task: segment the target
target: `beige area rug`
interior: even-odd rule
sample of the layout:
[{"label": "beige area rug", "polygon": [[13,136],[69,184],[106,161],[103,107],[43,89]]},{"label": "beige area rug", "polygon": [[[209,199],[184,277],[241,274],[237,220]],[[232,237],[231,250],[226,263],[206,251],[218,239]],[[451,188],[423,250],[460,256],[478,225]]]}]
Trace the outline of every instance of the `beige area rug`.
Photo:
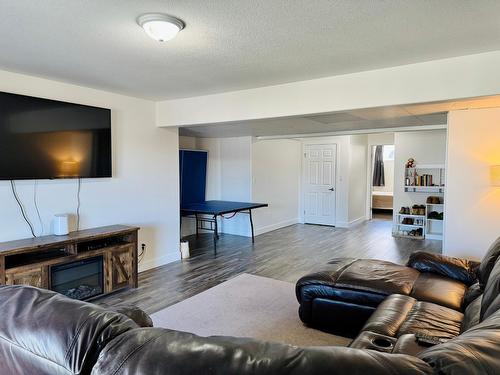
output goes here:
[{"label": "beige area rug", "polygon": [[248,274],[242,274],[188,299],[155,313],[151,316],[155,326],[194,333],[201,336],[221,335],[226,336],[249,337],[268,341],[279,342],[301,346],[324,346],[328,345],[345,346],[349,344],[350,339],[333,335],[309,328],[303,325],[298,316],[298,303],[295,296],[295,286],[291,283]]}]

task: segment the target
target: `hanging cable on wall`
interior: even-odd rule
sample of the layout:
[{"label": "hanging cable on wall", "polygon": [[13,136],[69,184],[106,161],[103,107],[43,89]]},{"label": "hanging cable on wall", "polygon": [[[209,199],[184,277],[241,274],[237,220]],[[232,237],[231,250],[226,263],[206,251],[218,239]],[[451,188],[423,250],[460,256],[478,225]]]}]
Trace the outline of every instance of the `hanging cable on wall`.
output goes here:
[{"label": "hanging cable on wall", "polygon": [[34,185],[34,189],[33,200],[36,211],[40,225],[41,231],[41,235],[45,234],[44,233],[44,229],[43,220],[42,220],[38,205],[37,196],[38,180],[35,180]]},{"label": "hanging cable on wall", "polygon": [[29,227],[30,230],[33,237],[37,237],[35,234],[33,226],[29,220],[26,213],[21,201],[17,193],[17,192],[14,180],[10,180],[13,195],[20,209],[23,218]]},{"label": "hanging cable on wall", "polygon": [[80,227],[80,209],[81,203],[80,199],[81,183],[81,178],[78,178],[77,187],[77,200],[76,219],[76,230],[78,231]]}]

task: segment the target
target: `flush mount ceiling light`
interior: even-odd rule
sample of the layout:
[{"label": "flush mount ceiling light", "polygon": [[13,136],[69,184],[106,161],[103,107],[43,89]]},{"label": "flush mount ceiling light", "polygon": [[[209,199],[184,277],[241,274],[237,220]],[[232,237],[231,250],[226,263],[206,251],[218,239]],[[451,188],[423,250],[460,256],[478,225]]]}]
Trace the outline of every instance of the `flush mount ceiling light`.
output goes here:
[{"label": "flush mount ceiling light", "polygon": [[143,14],[137,18],[137,22],[151,38],[161,42],[167,41],[173,39],[185,26],[183,21],[167,14],[155,13],[148,14]]}]

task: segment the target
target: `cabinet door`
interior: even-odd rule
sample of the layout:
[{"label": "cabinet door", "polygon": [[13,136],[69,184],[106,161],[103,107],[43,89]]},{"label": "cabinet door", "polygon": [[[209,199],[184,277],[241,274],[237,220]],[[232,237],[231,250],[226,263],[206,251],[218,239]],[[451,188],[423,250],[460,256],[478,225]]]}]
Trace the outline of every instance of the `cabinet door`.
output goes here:
[{"label": "cabinet door", "polygon": [[48,274],[47,267],[36,267],[17,271],[6,272],[6,285],[28,285],[41,288],[48,288]]},{"label": "cabinet door", "polygon": [[135,287],[136,279],[136,273],[135,271],[136,267],[135,263],[134,250],[132,246],[121,249],[112,251],[111,254],[111,290],[116,290],[128,286]]}]

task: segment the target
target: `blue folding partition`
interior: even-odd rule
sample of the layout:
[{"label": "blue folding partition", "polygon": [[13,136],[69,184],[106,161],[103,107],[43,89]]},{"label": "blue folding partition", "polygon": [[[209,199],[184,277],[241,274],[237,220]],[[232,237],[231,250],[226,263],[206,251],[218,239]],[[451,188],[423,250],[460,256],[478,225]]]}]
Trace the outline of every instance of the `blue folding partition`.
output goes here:
[{"label": "blue folding partition", "polygon": [[207,151],[183,150],[179,150],[180,176],[180,206],[182,207],[187,204],[205,202],[206,186],[207,158],[208,154]]}]

